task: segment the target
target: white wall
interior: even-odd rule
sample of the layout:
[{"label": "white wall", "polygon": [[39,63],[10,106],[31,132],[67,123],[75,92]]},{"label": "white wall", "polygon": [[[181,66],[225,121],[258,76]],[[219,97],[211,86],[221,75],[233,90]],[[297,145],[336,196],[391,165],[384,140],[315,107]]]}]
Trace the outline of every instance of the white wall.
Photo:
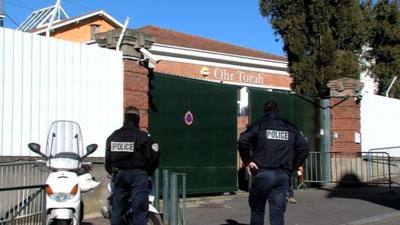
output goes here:
[{"label": "white wall", "polygon": [[[368,94],[363,96],[361,103],[361,127],[362,147],[362,151],[368,151],[373,148],[382,148],[400,146],[400,100],[371,94]],[[400,156],[400,149],[396,149],[390,153],[393,156]]]},{"label": "white wall", "polygon": [[377,82],[371,77],[370,72],[369,70],[365,71],[360,74],[360,80],[364,85],[363,89],[362,87],[361,93],[362,95],[371,94],[376,94],[378,90],[378,82]]},{"label": "white wall", "polygon": [[54,39],[8,29],[0,28],[0,156],[27,156],[36,155],[27,148],[28,142],[36,142],[45,147],[49,125],[56,120],[72,120],[78,122],[81,127],[85,146],[92,143],[99,144],[99,149],[91,156],[104,156],[104,146],[106,138],[112,131],[121,126],[123,105],[123,69],[122,52]]}]

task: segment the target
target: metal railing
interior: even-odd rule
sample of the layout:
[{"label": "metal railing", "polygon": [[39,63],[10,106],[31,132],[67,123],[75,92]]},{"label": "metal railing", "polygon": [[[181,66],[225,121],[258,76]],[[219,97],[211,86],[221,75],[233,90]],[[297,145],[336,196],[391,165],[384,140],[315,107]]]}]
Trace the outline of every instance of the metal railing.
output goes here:
[{"label": "metal railing", "polygon": [[0,188],[0,193],[2,201],[0,207],[0,225],[15,225],[19,224],[40,225],[38,224],[45,225],[46,221],[46,213],[45,208],[46,200],[45,191],[46,185],[32,185],[30,186],[16,187]]},{"label": "metal railing", "polygon": [[0,225],[9,224],[42,224],[42,218],[45,207],[44,204],[45,198],[44,191],[45,185],[43,185],[47,176],[47,172],[44,172],[34,167],[34,162],[30,161],[22,162],[18,161],[16,162],[0,163]]},{"label": "metal railing", "polygon": [[48,171],[42,171],[35,167],[34,161],[19,161],[15,162],[0,163],[0,180],[2,181],[0,184],[0,188],[9,187],[13,186],[14,187],[19,186],[36,185],[45,183],[45,181],[48,175]]},{"label": "metal railing", "polygon": [[398,166],[392,163],[391,158],[387,152],[329,152],[325,153],[317,152],[311,152],[304,164],[304,183],[333,183],[354,184],[358,184],[362,183],[367,184],[387,184],[391,189],[392,181],[392,170]]},{"label": "metal railing", "polygon": [[186,174],[182,173],[169,172],[168,170],[163,170],[163,220],[164,224],[171,225],[186,225]]},{"label": "metal railing", "polygon": [[373,153],[374,152],[385,152],[389,154],[389,156],[393,158],[400,157],[400,146],[394,146],[390,147],[385,147],[377,148],[373,148],[368,151],[369,152]]},{"label": "metal railing", "polygon": [[[389,155],[391,159],[390,161],[391,163],[391,175],[394,177],[400,177],[400,146],[392,146],[394,147],[375,148],[369,150],[369,152],[387,152]],[[400,184],[398,180],[397,178],[397,184]]]}]

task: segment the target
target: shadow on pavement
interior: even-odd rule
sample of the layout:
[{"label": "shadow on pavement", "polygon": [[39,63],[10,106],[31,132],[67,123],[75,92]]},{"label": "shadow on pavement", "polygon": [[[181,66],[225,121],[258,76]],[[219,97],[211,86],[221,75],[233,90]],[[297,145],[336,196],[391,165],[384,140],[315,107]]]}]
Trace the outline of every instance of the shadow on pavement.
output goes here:
[{"label": "shadow on pavement", "polygon": [[344,176],[341,183],[337,186],[333,188],[320,188],[329,192],[327,196],[329,198],[344,198],[357,199],[366,201],[384,206],[398,210],[400,210],[400,187],[395,186],[390,189],[388,185],[381,186],[377,185],[367,185],[360,182],[356,176],[352,174],[349,174]]},{"label": "shadow on pavement", "polygon": [[220,225],[248,225],[250,224],[246,224],[240,223],[235,220],[229,219],[228,220],[227,218],[226,223]]}]

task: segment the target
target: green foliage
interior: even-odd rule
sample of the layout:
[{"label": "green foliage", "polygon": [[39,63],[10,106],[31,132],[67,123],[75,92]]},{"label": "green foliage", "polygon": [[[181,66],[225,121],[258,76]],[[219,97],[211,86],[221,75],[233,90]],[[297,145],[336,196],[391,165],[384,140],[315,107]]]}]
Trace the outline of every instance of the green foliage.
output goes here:
[{"label": "green foliage", "polygon": [[276,34],[282,38],[284,42],[284,50],[287,54],[289,65],[289,71],[293,77],[295,85],[296,92],[310,95],[324,97],[330,94],[327,85],[328,81],[345,77],[349,77],[358,78],[360,71],[359,57],[367,40],[367,30],[365,24],[365,15],[358,0],[260,0],[260,11],[263,16],[268,18],[274,29]]},{"label": "green foliage", "polygon": [[[373,16],[372,22],[370,24],[370,45],[371,49],[369,53],[370,58],[374,61],[372,68],[372,72],[374,76],[379,83],[379,94],[385,94],[394,76],[398,76],[400,79],[400,26],[399,1],[378,0],[376,4],[371,11]],[[399,79],[397,79],[390,92],[390,96],[400,98],[400,88]]]}]

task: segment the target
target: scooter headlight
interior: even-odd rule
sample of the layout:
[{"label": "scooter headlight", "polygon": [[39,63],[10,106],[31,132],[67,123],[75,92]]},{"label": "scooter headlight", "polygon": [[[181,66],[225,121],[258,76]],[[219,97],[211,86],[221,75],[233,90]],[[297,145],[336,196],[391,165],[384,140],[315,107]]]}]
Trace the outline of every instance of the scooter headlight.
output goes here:
[{"label": "scooter headlight", "polygon": [[69,193],[63,192],[58,192],[54,193],[50,186],[47,186],[46,191],[48,196],[52,199],[58,202],[63,202],[67,201],[71,199],[77,194],[78,190],[78,184],[76,184]]}]

